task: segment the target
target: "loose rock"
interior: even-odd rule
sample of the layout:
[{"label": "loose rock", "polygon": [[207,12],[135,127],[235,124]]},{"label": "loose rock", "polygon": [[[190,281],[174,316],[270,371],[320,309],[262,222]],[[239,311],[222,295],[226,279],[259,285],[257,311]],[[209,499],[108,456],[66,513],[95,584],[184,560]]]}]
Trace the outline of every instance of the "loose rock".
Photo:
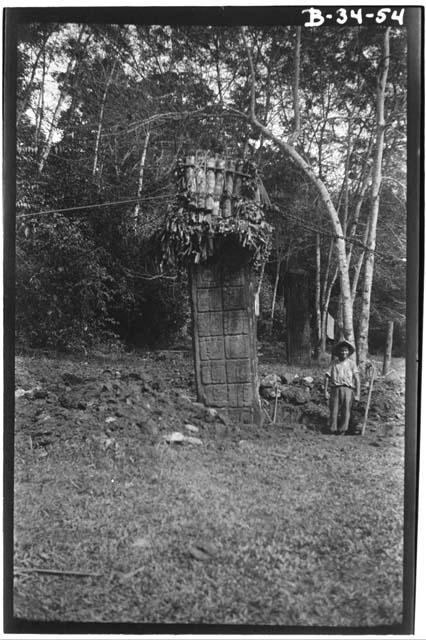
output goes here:
[{"label": "loose rock", "polygon": [[192,436],[184,436],[184,442],[187,442],[191,444],[198,445],[202,445],[203,443],[203,441],[199,438]]},{"label": "loose rock", "polygon": [[310,401],[311,397],[309,388],[303,387],[296,387],[288,385],[281,388],[281,395],[284,401],[293,404],[304,404]]},{"label": "loose rock", "polygon": [[182,433],[178,432],[172,432],[174,433],[164,435],[163,437],[167,443],[181,443],[185,440],[185,436]]},{"label": "loose rock", "polygon": [[191,424],[185,424],[185,429],[193,433],[197,433],[199,430],[199,428]]},{"label": "loose rock", "polygon": [[82,378],[82,377],[69,372],[65,372],[62,376],[63,381],[68,385],[72,385],[81,384],[84,382],[84,378]]}]

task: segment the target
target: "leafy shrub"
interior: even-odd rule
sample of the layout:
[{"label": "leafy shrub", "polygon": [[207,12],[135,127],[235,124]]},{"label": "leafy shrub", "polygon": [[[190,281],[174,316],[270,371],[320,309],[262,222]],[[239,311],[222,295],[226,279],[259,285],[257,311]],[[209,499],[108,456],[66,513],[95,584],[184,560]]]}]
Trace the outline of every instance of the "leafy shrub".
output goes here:
[{"label": "leafy shrub", "polygon": [[114,339],[114,323],[108,312],[108,305],[111,299],[112,279],[102,262],[103,255],[87,235],[83,223],[59,215],[46,221],[38,221],[33,226],[18,230],[16,285],[16,327],[18,340],[32,347],[47,347],[59,349],[70,349],[80,346],[89,346]]},{"label": "leafy shrub", "polygon": [[190,305],[187,279],[182,273],[174,276],[143,280],[139,280],[135,288],[133,304],[119,310],[116,316],[120,327],[120,335],[127,344],[133,344],[137,346],[157,346],[172,342],[189,322],[190,318]]}]

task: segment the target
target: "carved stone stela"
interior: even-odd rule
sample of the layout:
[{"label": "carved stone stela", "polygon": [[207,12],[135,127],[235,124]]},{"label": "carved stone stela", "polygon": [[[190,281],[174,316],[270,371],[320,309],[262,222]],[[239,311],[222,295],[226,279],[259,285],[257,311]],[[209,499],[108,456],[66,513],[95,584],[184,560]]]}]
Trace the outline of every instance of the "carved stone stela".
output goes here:
[{"label": "carved stone stela", "polygon": [[175,262],[189,267],[193,324],[194,357],[198,400],[208,407],[216,408],[236,422],[248,424],[261,423],[262,415],[258,386],[255,304],[253,281],[254,269],[264,263],[269,253],[272,228],[265,218],[264,210],[269,201],[254,162],[214,156],[208,151],[199,151],[195,154],[181,158],[176,167],[178,198],[168,214],[160,238],[161,250],[165,263]]},{"label": "carved stone stela", "polygon": [[217,408],[227,413],[233,419],[243,423],[259,423],[261,416],[260,400],[258,390],[257,355],[253,287],[250,267],[233,268],[217,263],[192,265],[190,269],[194,336],[194,348],[196,380],[198,399],[208,406]]}]

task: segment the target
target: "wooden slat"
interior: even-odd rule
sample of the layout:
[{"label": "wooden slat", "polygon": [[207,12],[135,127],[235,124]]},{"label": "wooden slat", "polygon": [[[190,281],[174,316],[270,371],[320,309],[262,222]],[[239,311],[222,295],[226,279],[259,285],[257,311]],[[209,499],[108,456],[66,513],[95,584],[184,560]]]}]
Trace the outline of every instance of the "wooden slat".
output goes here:
[{"label": "wooden slat", "polygon": [[215,166],[216,162],[214,158],[208,158],[206,165],[206,201],[205,205],[208,212],[213,210],[213,202],[215,182]]},{"label": "wooden slat", "polygon": [[235,165],[233,161],[229,160],[227,164],[226,172],[225,187],[225,192],[224,213],[223,211],[225,217],[230,217],[232,213],[232,200],[234,177]]}]

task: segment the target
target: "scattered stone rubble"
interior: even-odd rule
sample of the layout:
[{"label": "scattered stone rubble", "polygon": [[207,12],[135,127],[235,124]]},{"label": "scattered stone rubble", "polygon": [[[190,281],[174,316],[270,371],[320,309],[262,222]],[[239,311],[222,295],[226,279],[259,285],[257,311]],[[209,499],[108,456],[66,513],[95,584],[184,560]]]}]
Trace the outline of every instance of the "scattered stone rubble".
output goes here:
[{"label": "scattered stone rubble", "polygon": [[[260,393],[269,418],[272,414],[277,396],[277,414],[275,422],[279,424],[292,423],[300,423],[313,428],[321,429],[327,426],[329,415],[328,403],[324,397],[324,371],[320,370],[317,376],[303,376],[295,375],[285,371],[278,373],[268,372],[260,378]],[[404,420],[404,386],[399,378],[378,377],[374,383],[372,398],[369,413],[369,421],[377,421],[390,427],[401,426]],[[366,381],[362,386],[360,401],[353,404],[351,421],[353,426],[362,424],[366,406],[368,385]]]},{"label": "scattered stone rubble", "polygon": [[179,444],[199,446],[209,439],[229,431],[230,423],[227,416],[196,401],[195,393],[180,369],[172,370],[168,361],[162,367],[155,358],[142,364],[140,371],[123,366],[118,369],[78,366],[82,374],[60,370],[73,365],[52,360],[52,371],[36,371],[17,375],[15,397],[15,425],[18,441],[24,440],[31,448],[48,447],[77,435],[82,441],[93,440],[104,450],[115,450],[121,436],[131,437],[152,444],[162,443],[172,445]]},{"label": "scattered stone rubble", "polygon": [[278,397],[276,422],[281,423],[287,421],[306,424],[311,423],[321,427],[325,426],[328,415],[328,411],[323,395],[323,377],[315,379],[311,376],[303,377],[285,372],[279,374],[269,373],[262,377],[260,381],[260,394],[265,403],[273,404]]},{"label": "scattered stone rubble", "polygon": [[[32,369],[16,371],[15,420],[17,440],[32,448],[47,448],[56,442],[78,437],[83,441],[93,439],[105,450],[116,451],[121,436],[136,438],[151,444],[200,446],[207,444],[210,439],[220,439],[230,434],[237,441],[251,428],[233,422],[225,415],[196,401],[193,378],[187,376],[193,363],[180,361],[157,361],[154,357],[142,361],[133,359],[125,366],[117,363],[117,368],[103,368],[98,365],[55,361],[35,362]],[[272,420],[276,403],[276,425],[285,427],[298,424],[318,431],[326,426],[329,414],[328,405],[324,397],[323,370],[314,371],[312,375],[298,376],[277,367],[277,374],[264,364],[259,388],[265,415],[265,428]],[[371,429],[399,432],[404,429],[404,387],[402,379],[379,376],[374,385],[369,415]],[[361,401],[353,404],[354,424],[361,424],[364,417],[368,387],[363,383]]]}]

